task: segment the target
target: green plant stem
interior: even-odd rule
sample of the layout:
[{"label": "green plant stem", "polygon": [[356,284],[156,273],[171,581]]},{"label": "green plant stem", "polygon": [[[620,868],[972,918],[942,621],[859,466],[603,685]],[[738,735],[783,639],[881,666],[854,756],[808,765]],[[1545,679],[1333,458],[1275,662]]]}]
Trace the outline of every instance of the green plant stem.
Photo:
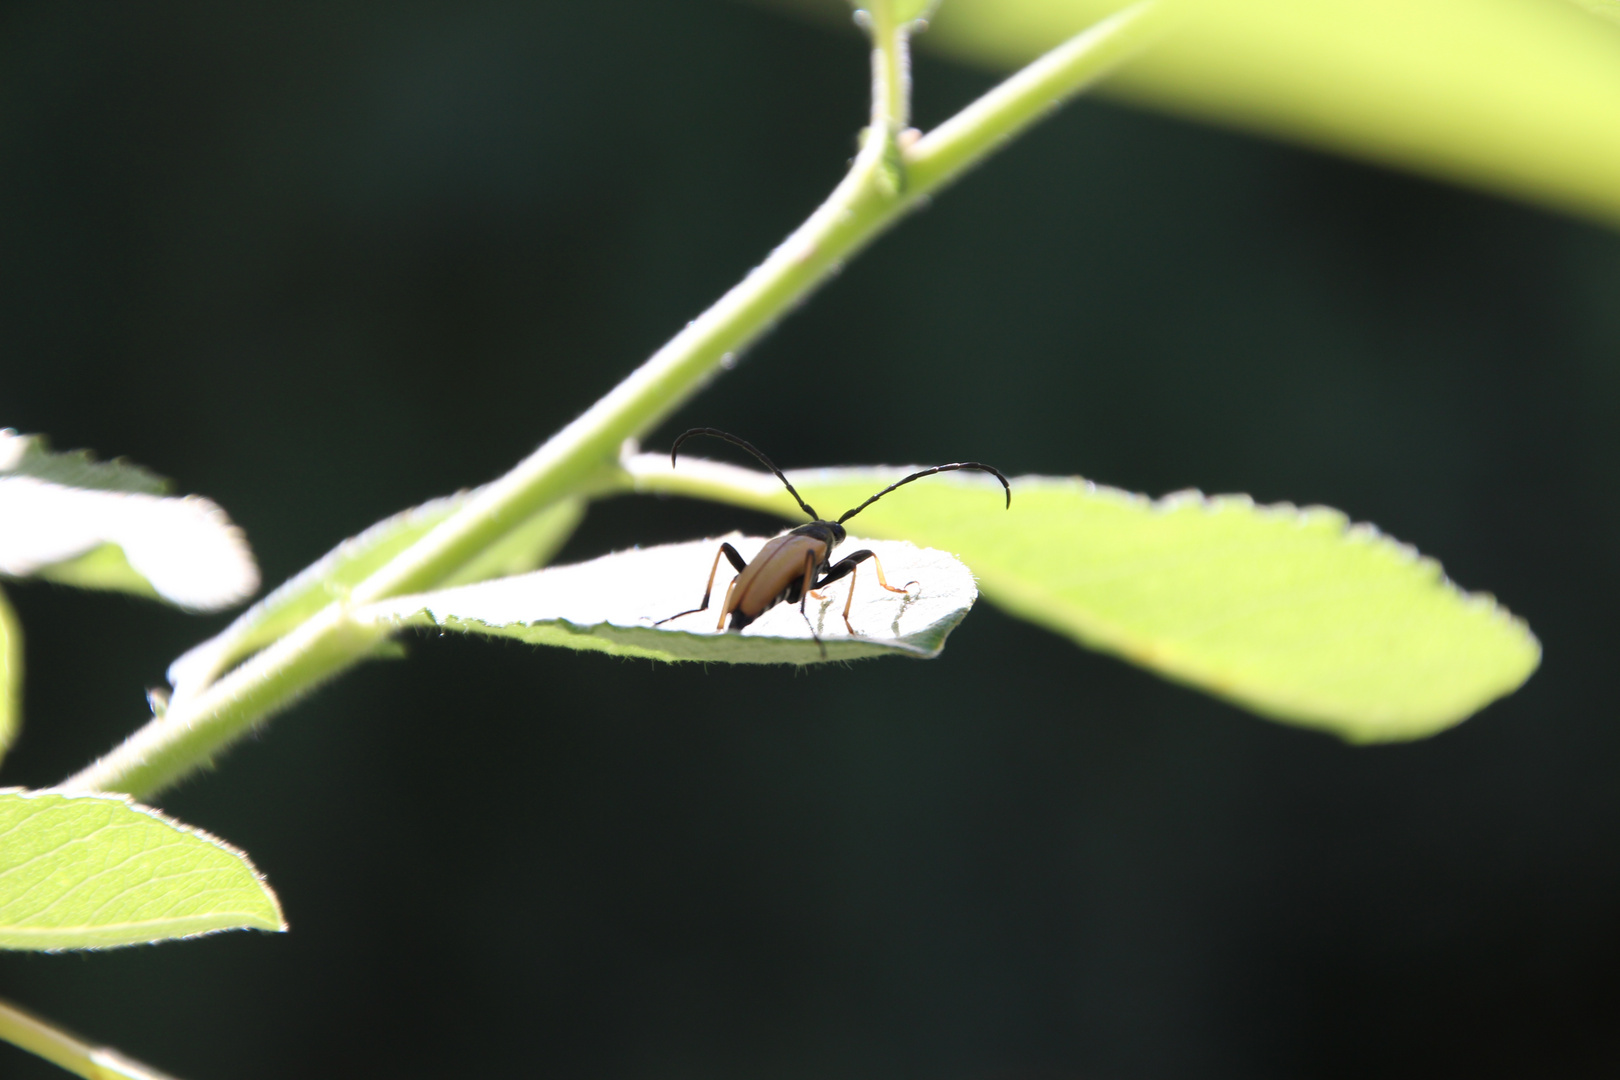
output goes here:
[{"label": "green plant stem", "polygon": [[288,705],[329,678],[364,659],[385,640],[385,633],[350,621],[346,604],[332,604],[180,706],[172,702],[164,715],[146,724],[118,747],[60,785],[62,789],[120,791],[142,799],[211,762],[213,755],[250,730],[254,725]]},{"label": "green plant stem", "polygon": [[876,130],[902,131],[909,122],[910,86],[909,28],[896,19],[892,0],[873,0],[865,8],[868,19],[868,29],[873,42],[872,61],[872,127]]},{"label": "green plant stem", "polygon": [[6,1002],[0,1000],[0,1038],[87,1080],[113,1080],[120,1077],[129,1080],[168,1080],[166,1075],[132,1060],[112,1049],[88,1044],[49,1023]]},{"label": "green plant stem", "polygon": [[[624,442],[654,428],[880,233],[1066,98],[1102,76],[1149,39],[1151,4],[1142,4],[1090,29],[992,91],[958,117],[904,151],[895,146],[894,129],[874,124],[847,175],[824,203],[755,270],[598,402],[504,476],[479,491],[466,505],[354,589],[347,601],[335,603],[292,633],[130,736],[126,742],[62,784],[67,789],[113,790],[145,798],[206,764],[214,753],[320,682],[359,661],[378,644],[373,632],[348,620],[348,607],[434,587],[546,505],[605,482]],[[896,188],[887,170],[898,156],[912,173],[904,189]]]},{"label": "green plant stem", "polygon": [[1033,61],[921,138],[906,154],[908,191],[918,197],[938,190],[993,154],[996,150],[1153,42],[1164,30],[1167,17],[1162,6],[1149,0],[1116,12]]}]

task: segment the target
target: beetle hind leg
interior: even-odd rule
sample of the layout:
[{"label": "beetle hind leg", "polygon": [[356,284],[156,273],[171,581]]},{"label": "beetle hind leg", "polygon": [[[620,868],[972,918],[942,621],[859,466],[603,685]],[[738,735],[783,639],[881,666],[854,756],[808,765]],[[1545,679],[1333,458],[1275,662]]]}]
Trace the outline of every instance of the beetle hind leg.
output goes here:
[{"label": "beetle hind leg", "polygon": [[732,629],[741,630],[748,623],[744,619],[744,613],[739,611],[731,611],[733,597],[739,577],[734,576],[727,589],[720,611],[720,615],[716,627],[717,631],[724,629],[728,612],[732,615]]},{"label": "beetle hind leg", "polygon": [[814,591],[815,580],[816,556],[811,550],[805,552],[803,575],[800,586],[799,610],[819,648],[822,660],[826,660],[828,656],[825,644],[807,614],[806,605],[808,598],[824,599]]},{"label": "beetle hind leg", "polygon": [[[724,555],[740,574],[746,567],[747,563],[730,543],[722,543],[716,554],[700,605],[696,608],[681,612],[653,623],[655,627],[687,615],[701,612],[708,609],[714,581],[717,571],[720,558]],[[726,597],[721,607],[721,619],[722,627],[726,612],[730,605],[731,590],[728,586]]]}]

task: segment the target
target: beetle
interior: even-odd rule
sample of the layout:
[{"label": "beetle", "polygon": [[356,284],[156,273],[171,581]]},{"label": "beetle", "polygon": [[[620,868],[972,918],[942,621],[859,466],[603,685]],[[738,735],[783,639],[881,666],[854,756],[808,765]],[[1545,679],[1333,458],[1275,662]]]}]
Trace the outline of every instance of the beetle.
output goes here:
[{"label": "beetle", "polygon": [[[690,438],[702,435],[721,439],[746,450],[778,478],[812,521],[769,540],[750,562],[745,560],[731,544],[723,542],[715,557],[700,606],[655,622],[655,626],[708,609],[719,562],[723,555],[737,572],[723,599],[716,629],[741,630],[780,602],[797,603],[808,625],[805,607],[808,598],[822,599],[816,591],[847,576],[852,579],[842,616],[851,635],[856,633],[849,621],[856,567],[870,558],[882,589],[903,594],[908,590],[889,585],[874,551],[862,548],[829,565],[831,553],[846,537],[844,523],[889,493],[920,478],[947,471],[974,470],[990,473],[1005,487],[1006,507],[1010,508],[1010,483],[998,469],[979,462],[957,462],[920,470],[883,489],[834,521],[821,519],[771,460],[745,439],[717,429],[704,427],[686,430],[675,441],[670,452],[673,469],[680,447]],[[812,625],[812,636],[822,644]]]}]

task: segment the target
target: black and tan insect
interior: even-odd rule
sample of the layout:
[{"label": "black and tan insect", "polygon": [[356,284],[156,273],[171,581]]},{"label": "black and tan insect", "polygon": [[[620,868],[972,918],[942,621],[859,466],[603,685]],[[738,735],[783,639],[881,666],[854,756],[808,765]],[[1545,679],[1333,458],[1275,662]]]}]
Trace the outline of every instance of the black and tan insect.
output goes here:
[{"label": "black and tan insect", "polygon": [[[817,591],[847,576],[852,580],[842,615],[851,635],[857,634],[849,620],[857,566],[870,558],[882,589],[903,594],[907,589],[889,585],[874,551],[862,548],[829,565],[832,550],[846,538],[844,523],[887,494],[908,483],[937,473],[959,470],[983,471],[995,476],[1006,490],[1006,506],[1010,508],[1010,484],[995,467],[976,462],[955,462],[921,470],[881,490],[834,521],[821,519],[770,459],[743,438],[712,428],[694,428],[681,433],[671,448],[672,468],[680,447],[691,437],[704,435],[722,439],[748,451],[780,480],[812,521],[768,541],[751,561],[746,561],[730,543],[722,543],[715,557],[700,606],[657,621],[656,626],[708,609],[720,558],[724,556],[737,572],[721,603],[716,630],[724,628],[729,614],[729,630],[741,630],[780,602],[796,603],[809,624],[805,608],[807,598],[824,599]],[[811,626],[812,635],[820,644],[820,637]]]}]

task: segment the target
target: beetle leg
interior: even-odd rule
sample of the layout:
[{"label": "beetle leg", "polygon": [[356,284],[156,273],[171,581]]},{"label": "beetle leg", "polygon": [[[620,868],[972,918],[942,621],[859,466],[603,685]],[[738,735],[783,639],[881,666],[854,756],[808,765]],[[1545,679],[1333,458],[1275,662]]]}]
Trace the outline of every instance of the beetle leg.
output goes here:
[{"label": "beetle leg", "polygon": [[815,583],[819,589],[848,575],[851,579],[849,593],[844,611],[846,626],[852,635],[856,633],[848,620],[853,598],[854,578],[857,565],[868,559],[872,560],[881,587],[892,592],[907,593],[909,588],[897,588],[888,584],[879,560],[874,552],[869,549],[860,549],[850,554],[832,566],[821,580]]},{"label": "beetle leg", "polygon": [[820,580],[814,583],[816,588],[822,588],[851,574],[859,563],[871,558],[877,572],[880,586],[892,592],[908,592],[907,588],[897,588],[888,584],[880,563],[874,552],[869,549],[860,549],[850,554],[832,566]]},{"label": "beetle leg", "polygon": [[881,564],[874,553],[871,558],[881,587],[892,592],[909,593],[910,586],[920,584],[916,581],[909,582],[904,588],[897,588],[889,585],[883,572]]},{"label": "beetle leg", "polygon": [[805,612],[807,599],[813,594],[813,587],[815,583],[815,555],[809,551],[805,551],[804,568],[801,587],[800,610],[808,622],[808,617]]},{"label": "beetle leg", "polygon": [[730,613],[733,594],[739,577],[734,576],[727,589],[720,611],[720,616],[716,627],[716,631],[723,630],[726,617]]},{"label": "beetle leg", "polygon": [[823,660],[827,658],[827,652],[825,644],[810,621],[806,612],[806,602],[813,592],[817,559],[815,553],[807,550],[805,554],[800,603],[801,615],[805,620],[813,637],[817,643]]},{"label": "beetle leg", "polygon": [[846,624],[846,628],[851,635],[855,636],[855,631],[849,617],[854,594],[854,589],[857,573],[856,568],[852,567],[850,574],[850,582],[847,594],[845,607],[843,611],[843,618]]},{"label": "beetle leg", "polygon": [[[717,571],[719,561],[722,555],[726,556],[739,574],[746,568],[747,563],[729,543],[722,543],[720,549],[716,554],[699,608],[687,610],[658,621],[652,625],[657,626],[689,614],[701,612],[708,608],[713,584]],[[729,606],[730,592],[728,587],[726,602],[722,606],[722,621]]]}]

